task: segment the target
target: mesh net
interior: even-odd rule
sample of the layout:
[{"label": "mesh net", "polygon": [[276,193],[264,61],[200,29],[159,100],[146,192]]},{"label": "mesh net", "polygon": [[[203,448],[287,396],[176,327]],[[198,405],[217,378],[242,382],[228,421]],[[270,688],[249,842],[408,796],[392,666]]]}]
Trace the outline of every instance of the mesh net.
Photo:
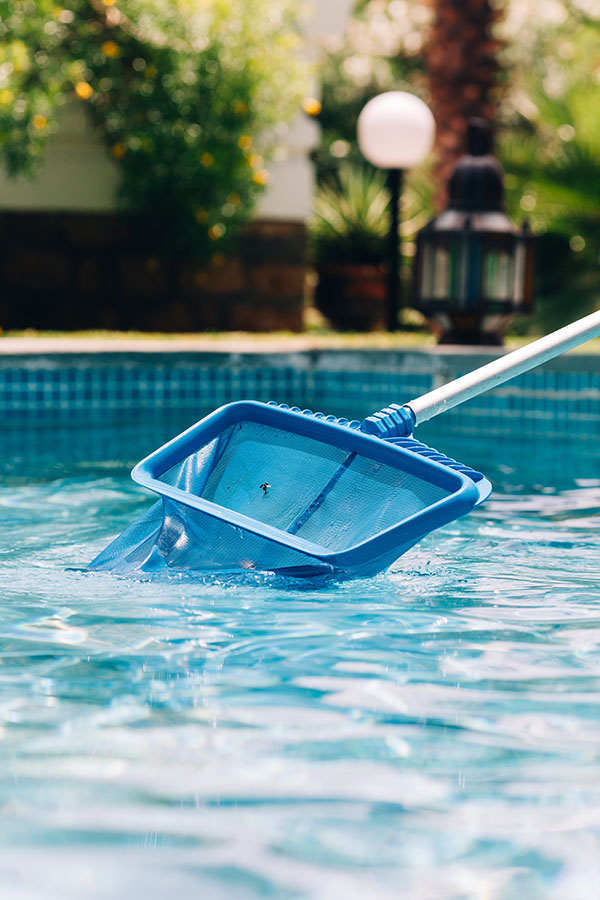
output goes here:
[{"label": "mesh net", "polygon": [[[369,539],[448,495],[448,491],[387,463],[298,434],[251,421],[244,421],[227,428],[217,437],[162,474],[159,479],[188,493],[319,545],[329,551],[343,550]],[[203,518],[201,513],[187,509],[186,514],[198,524]],[[275,545],[267,542],[272,553]]]},{"label": "mesh net", "polygon": [[155,574],[171,570],[186,573],[237,570],[275,571],[290,574],[318,574],[330,571],[331,567],[306,553],[284,547],[265,538],[177,502],[165,498],[157,502],[92,561],[89,568],[127,575],[141,572]]},{"label": "mesh net", "polygon": [[[346,449],[281,428],[246,420],[228,427],[160,475],[159,480],[190,495],[215,503],[211,514],[165,495],[118,537],[91,563],[89,568],[123,574],[174,572],[204,573],[249,570],[301,576],[331,573],[335,567],[319,555],[349,550],[447,497],[450,491],[405,470],[403,454],[397,454],[395,465],[350,449]],[[372,574],[387,567],[423,535],[422,527],[409,528],[399,542],[379,547],[377,554],[348,553],[342,565],[347,574]],[[266,525],[311,542],[301,549],[288,546],[274,535],[264,534]],[[219,506],[255,520],[253,526],[240,527],[219,514]]]}]

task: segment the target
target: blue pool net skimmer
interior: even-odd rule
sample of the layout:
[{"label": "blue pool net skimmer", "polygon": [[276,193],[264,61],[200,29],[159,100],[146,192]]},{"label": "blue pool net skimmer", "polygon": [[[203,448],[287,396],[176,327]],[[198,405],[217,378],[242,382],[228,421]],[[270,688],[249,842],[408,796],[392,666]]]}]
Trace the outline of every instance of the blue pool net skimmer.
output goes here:
[{"label": "blue pool net skimmer", "polygon": [[162,572],[220,574],[249,570],[295,576],[330,575],[338,577],[367,576],[384,570],[428,533],[468,513],[488,496],[492,488],[485,476],[412,438],[414,426],[555,356],[600,333],[600,311],[402,406],[393,404],[359,423],[281,405],[246,401],[230,403],[205,418],[136,465],[131,476],[161,498],[98,556],[89,567],[125,575]]}]

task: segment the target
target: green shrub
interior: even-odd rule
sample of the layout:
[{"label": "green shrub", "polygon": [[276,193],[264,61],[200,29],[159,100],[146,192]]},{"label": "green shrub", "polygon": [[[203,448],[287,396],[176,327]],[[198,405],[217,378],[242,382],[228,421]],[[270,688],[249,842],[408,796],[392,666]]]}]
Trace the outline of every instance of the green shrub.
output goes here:
[{"label": "green shrub", "polygon": [[110,155],[118,162],[122,174],[120,197],[125,208],[138,212],[174,250],[192,250],[204,261],[226,248],[231,237],[251,215],[255,201],[268,179],[263,159],[278,137],[278,125],[299,109],[305,86],[306,67],[299,57],[295,0],[161,0],[73,0],[66,9],[51,0],[0,0],[0,159],[10,175],[34,174],[50,137],[58,128],[60,107],[70,99],[85,106]]},{"label": "green shrub", "polygon": [[600,24],[573,10],[571,16],[559,25],[538,26],[529,43],[515,47],[514,83],[504,111],[505,124],[498,150],[506,172],[507,203],[514,218],[528,217],[537,236],[538,311],[532,325],[542,330],[559,326],[594,309],[600,299],[600,118],[596,112],[600,107],[600,69],[598,65],[598,47]]}]

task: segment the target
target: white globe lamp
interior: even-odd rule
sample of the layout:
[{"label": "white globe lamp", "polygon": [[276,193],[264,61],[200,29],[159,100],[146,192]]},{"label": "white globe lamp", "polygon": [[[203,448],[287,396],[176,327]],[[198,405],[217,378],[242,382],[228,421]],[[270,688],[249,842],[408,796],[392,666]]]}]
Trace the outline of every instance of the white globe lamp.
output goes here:
[{"label": "white globe lamp", "polygon": [[388,286],[387,319],[388,330],[393,331],[397,329],[400,255],[398,231],[399,210],[403,171],[420,164],[432,150],[435,134],[435,122],[431,112],[424,102],[414,95],[403,91],[392,91],[378,95],[367,103],[358,117],[357,132],[359,148],[366,159],[375,166],[388,170],[391,209],[389,281]]},{"label": "white globe lamp", "polygon": [[357,126],[359,147],[367,160],[377,167],[389,169],[409,169],[423,161],[431,151],[435,135],[435,123],[432,113],[424,102],[413,94],[401,91],[391,91],[379,95],[368,102],[359,115]]}]

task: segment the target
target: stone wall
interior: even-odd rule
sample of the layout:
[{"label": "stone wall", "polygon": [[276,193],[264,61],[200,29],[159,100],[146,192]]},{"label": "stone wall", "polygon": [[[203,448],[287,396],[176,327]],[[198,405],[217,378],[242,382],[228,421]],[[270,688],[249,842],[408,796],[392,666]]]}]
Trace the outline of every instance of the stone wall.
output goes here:
[{"label": "stone wall", "polygon": [[255,221],[247,228],[236,255],[221,264],[202,270],[190,261],[169,262],[161,257],[159,248],[142,245],[133,222],[112,213],[39,212],[26,210],[0,212],[0,328],[5,330],[26,328],[68,330],[87,329],[111,329],[184,332],[210,330],[247,330],[252,331],[301,330],[306,256],[306,230],[302,221]]}]

